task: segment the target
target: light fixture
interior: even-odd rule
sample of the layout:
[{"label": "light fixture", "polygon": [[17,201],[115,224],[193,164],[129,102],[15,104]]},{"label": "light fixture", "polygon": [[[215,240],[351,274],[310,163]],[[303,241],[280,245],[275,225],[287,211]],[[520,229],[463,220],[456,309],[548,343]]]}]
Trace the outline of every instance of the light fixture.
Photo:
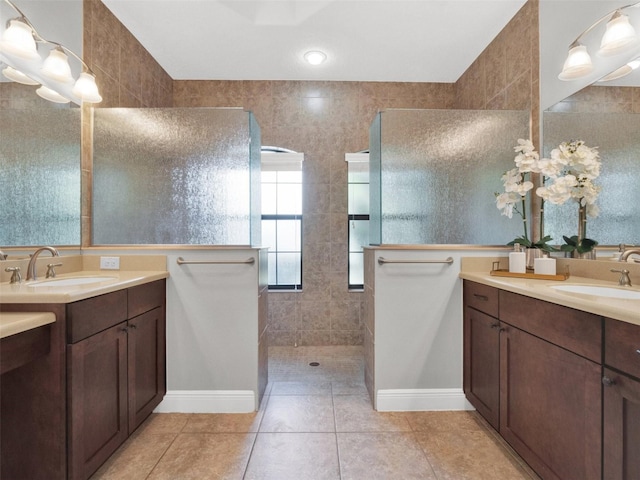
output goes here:
[{"label": "light fixture", "polygon": [[42,98],[55,103],[69,103],[71,99],[68,99],[57,92],[48,87],[42,84],[35,92]]},{"label": "light fixture", "polygon": [[14,67],[6,66],[2,71],[3,75],[7,78],[15,82],[20,83],[26,85],[39,85],[39,83],[33,80],[29,77],[23,73],[13,68]]},{"label": "light fixture", "polygon": [[72,83],[74,80],[71,73],[71,69],[68,61],[68,57],[64,52],[61,47],[57,47],[50,51],[49,55],[44,62],[41,71],[43,75],[50,79],[63,83]]},{"label": "light fixture", "polygon": [[[594,69],[589,53],[581,41],[584,37],[606,20],[606,30],[601,40],[598,55],[604,57],[616,55],[630,51],[640,45],[640,42],[634,28],[630,23],[628,16],[622,13],[624,9],[640,6],[640,2],[618,8],[599,19],[579,35],[569,47],[569,51],[561,72],[557,77],[561,80],[569,81],[583,77],[591,73]],[[624,66],[610,74],[622,76],[630,71]]]},{"label": "light fixture", "polygon": [[598,53],[601,56],[612,56],[623,52],[629,48],[638,44],[638,38],[634,28],[629,22],[629,17],[621,13],[620,10],[616,10],[611,19],[607,22],[605,34],[603,35]]},{"label": "light fixture", "polygon": [[631,61],[602,78],[597,82],[605,82],[615,80],[623,77],[629,74],[634,70],[640,67],[640,59],[636,59]]},{"label": "light fixture", "polygon": [[570,49],[566,60],[563,66],[562,72],[559,74],[558,78],[562,80],[570,80],[584,76],[592,72],[593,70],[593,65],[589,54],[585,46],[580,44],[574,44]]},{"label": "light fixture", "polygon": [[9,25],[3,34],[0,43],[0,48],[14,55],[24,59],[33,60],[39,58],[37,50],[36,41],[34,38],[33,31],[25,17],[23,15],[22,18],[9,20]]},{"label": "light fixture", "polygon": [[312,65],[319,65],[323,63],[327,58],[327,56],[324,52],[318,51],[309,51],[304,54],[304,57],[307,62]]},{"label": "light fixture", "polygon": [[[3,0],[20,16],[9,21],[0,41],[0,62],[7,66],[1,71],[5,77],[13,81],[28,85],[42,85],[35,91],[39,96],[50,101],[58,103],[67,103],[71,101],[78,104],[85,102],[90,103],[98,103],[102,101],[95,80],[95,76],[87,64],[74,52],[60,43],[43,38],[20,9],[9,0]],[[79,64],[80,73],[77,79],[73,76],[69,62],[70,57]],[[38,46],[44,46],[49,47],[42,52],[38,52]]]}]

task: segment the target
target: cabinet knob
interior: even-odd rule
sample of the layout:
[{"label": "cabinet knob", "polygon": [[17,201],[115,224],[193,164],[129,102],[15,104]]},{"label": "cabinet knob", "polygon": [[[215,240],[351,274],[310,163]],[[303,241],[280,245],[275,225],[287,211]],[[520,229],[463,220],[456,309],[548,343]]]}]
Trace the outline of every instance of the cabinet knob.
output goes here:
[{"label": "cabinet knob", "polygon": [[129,324],[129,328],[134,329],[135,329],[138,327],[134,324]]},{"label": "cabinet knob", "polygon": [[499,329],[500,327],[499,323],[493,323],[495,324],[491,324],[490,328],[495,329]]},{"label": "cabinet knob", "polygon": [[638,349],[637,348],[636,353],[640,355],[640,349]]},{"label": "cabinet knob", "polygon": [[615,385],[616,381],[606,376],[603,376],[602,380],[602,384],[607,387],[609,387]]},{"label": "cabinet knob", "polygon": [[128,331],[128,327],[123,327],[121,328],[120,329],[121,332],[126,332]]}]

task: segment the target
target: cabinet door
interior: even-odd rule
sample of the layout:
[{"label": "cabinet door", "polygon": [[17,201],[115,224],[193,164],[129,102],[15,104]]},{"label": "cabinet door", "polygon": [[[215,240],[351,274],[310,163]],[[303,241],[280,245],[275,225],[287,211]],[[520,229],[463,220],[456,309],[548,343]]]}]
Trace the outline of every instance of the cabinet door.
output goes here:
[{"label": "cabinet door", "polygon": [[499,428],[499,340],[500,325],[499,320],[466,306],[464,320],[464,389],[467,399],[494,428]]},{"label": "cabinet door", "polygon": [[520,330],[502,323],[505,329],[500,336],[500,377],[500,433],[544,480],[583,480],[600,479],[601,472],[601,366],[593,362]]},{"label": "cabinet door", "polygon": [[67,346],[68,376],[69,470],[69,479],[86,479],[109,457],[128,436],[127,419],[127,334],[124,322],[79,342]]},{"label": "cabinet door", "polygon": [[604,472],[603,479],[608,480],[630,480],[640,478],[640,382],[624,375],[605,369],[604,374],[604,420],[603,424],[604,432],[603,438],[604,446]]},{"label": "cabinet door", "polygon": [[160,402],[166,392],[165,343],[165,320],[164,309],[160,307],[129,320],[128,325],[129,340],[128,347],[129,419],[129,433],[133,432],[147,417]]}]

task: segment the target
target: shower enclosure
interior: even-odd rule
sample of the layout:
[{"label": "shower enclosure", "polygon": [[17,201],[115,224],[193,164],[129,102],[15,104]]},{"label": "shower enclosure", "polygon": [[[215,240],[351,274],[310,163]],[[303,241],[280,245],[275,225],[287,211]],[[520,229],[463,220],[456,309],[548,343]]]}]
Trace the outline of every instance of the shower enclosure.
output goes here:
[{"label": "shower enclosure", "polygon": [[393,109],[379,113],[370,127],[371,202],[370,243],[374,245],[393,244],[411,245],[434,244],[503,245],[522,233],[522,223],[502,216],[496,207],[494,193],[502,189],[501,177],[504,172],[514,167],[514,148],[519,138],[529,138],[529,111],[422,110]]},{"label": "shower enclosure", "polygon": [[116,108],[112,109],[96,109],[94,133],[93,214],[93,243],[97,245],[130,244],[233,245],[260,245],[260,129],[252,113],[238,108]]}]

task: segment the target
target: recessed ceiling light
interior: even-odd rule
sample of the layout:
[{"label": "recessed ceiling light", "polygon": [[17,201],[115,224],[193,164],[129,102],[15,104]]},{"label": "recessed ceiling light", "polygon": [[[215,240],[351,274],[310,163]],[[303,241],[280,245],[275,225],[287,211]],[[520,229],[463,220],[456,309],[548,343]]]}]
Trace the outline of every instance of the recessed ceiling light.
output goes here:
[{"label": "recessed ceiling light", "polygon": [[320,51],[310,51],[306,53],[305,52],[304,57],[307,62],[312,65],[319,65],[323,63],[327,58],[326,54]]}]

